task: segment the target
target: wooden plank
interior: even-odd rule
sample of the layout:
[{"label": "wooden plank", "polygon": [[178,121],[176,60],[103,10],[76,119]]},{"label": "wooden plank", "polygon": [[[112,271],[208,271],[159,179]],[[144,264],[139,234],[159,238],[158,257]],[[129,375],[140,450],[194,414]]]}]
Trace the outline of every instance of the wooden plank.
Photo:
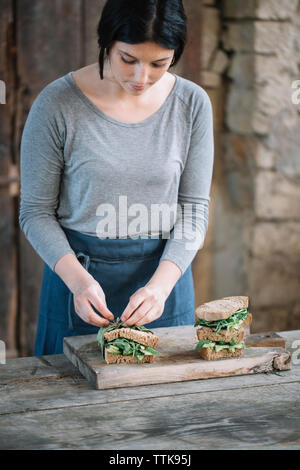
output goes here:
[{"label": "wooden plank", "polygon": [[[5,414],[45,409],[55,409],[73,406],[85,406],[91,404],[102,404],[120,402],[120,393],[123,400],[137,400],[154,397],[170,396],[199,393],[207,394],[219,390],[231,390],[235,391],[239,389],[264,387],[278,384],[300,382],[300,365],[295,364],[289,371],[239,376],[225,377],[206,380],[199,380],[125,388],[118,388],[98,391],[93,389],[88,382],[78,371],[64,355],[52,355],[39,357],[10,359],[6,365],[0,366],[0,414]],[[280,333],[286,338],[288,348],[300,334],[296,331]]]},{"label": "wooden plank", "polygon": [[76,372],[68,374],[58,373],[44,377],[39,368],[30,378],[8,381],[0,386],[0,415],[21,412],[65,408],[75,406],[83,406],[95,404],[118,403],[121,395],[123,400],[138,400],[164,396],[169,397],[199,393],[209,394],[216,391],[232,390],[235,394],[237,390],[249,388],[256,388],[258,394],[260,387],[296,382],[299,386],[300,378],[300,366],[284,372],[257,374],[217,378],[208,380],[200,380],[122,388],[109,389],[100,391],[93,388],[87,380],[74,368]]},{"label": "wooden plank", "polygon": [[[188,1],[185,6],[185,10],[188,20],[188,33],[187,42],[180,63],[180,69],[184,71],[184,77],[198,84],[201,84],[202,61],[202,56],[203,52],[202,47],[203,45],[201,32],[203,28],[203,9],[202,2],[194,1]],[[175,70],[173,67],[170,71]]]},{"label": "wooden plank", "polygon": [[98,45],[97,28],[101,15],[106,0],[85,0],[82,7],[83,9],[83,32],[82,41],[84,48],[84,62],[83,66],[98,62],[99,49]]},{"label": "wooden plank", "polygon": [[20,358],[7,360],[6,364],[0,366],[0,386],[10,384],[19,383],[46,378],[72,376],[78,376],[79,372],[63,355],[50,355],[52,356],[29,357]]},{"label": "wooden plank", "polygon": [[[17,3],[17,24],[18,38],[17,49],[19,86],[18,99],[18,119],[17,126],[20,131],[19,142],[24,124],[33,101],[39,92],[49,83],[80,66],[82,53],[81,28],[81,0],[53,0],[49,1],[31,0],[23,0]],[[20,356],[31,356],[33,352],[43,268],[43,262],[25,237],[23,233],[19,228],[20,272],[20,283],[19,290],[22,294],[20,300],[20,326],[19,330]]]},{"label": "wooden plank", "polygon": [[274,332],[265,332],[261,333],[257,333],[245,336],[245,342],[248,346],[255,347],[280,347],[285,348],[286,344],[285,339],[281,336]]},{"label": "wooden plank", "polygon": [[[156,348],[159,352],[154,364],[107,364],[101,356],[96,340],[96,335],[89,335],[64,338],[64,353],[96,389],[103,389],[125,387],[191,380],[266,372],[276,369],[291,369],[290,353],[282,348],[252,348],[244,350],[242,357],[211,361],[202,360],[195,348],[197,341],[195,329],[192,325],[153,329],[153,332],[159,336],[159,342]],[[281,360],[275,362],[274,359],[279,356]]]},{"label": "wooden plank", "polygon": [[0,281],[1,286],[0,293],[0,340],[4,341],[6,345],[6,357],[17,356],[16,328],[17,316],[17,265],[15,239],[16,224],[15,219],[16,209],[15,202],[10,191],[10,184],[4,184],[9,181],[14,163],[15,156],[13,150],[13,144],[15,136],[14,131],[14,110],[16,96],[15,81],[15,49],[13,29],[13,2],[10,0],[3,0],[1,4],[0,27],[0,78],[4,85],[4,96],[1,97],[0,112],[0,120],[1,124],[0,131],[0,179],[2,183],[0,189],[0,212],[1,216],[0,225],[0,244],[1,248]]},{"label": "wooden plank", "polygon": [[256,388],[236,390],[212,391],[209,395],[202,393],[152,398],[145,400],[124,400],[120,389],[119,402],[97,405],[77,406],[56,410],[32,411],[0,416],[0,449],[92,449],[116,449],[120,450],[141,449],[270,449],[300,449],[300,412],[299,383],[288,384],[260,387],[259,394]]},{"label": "wooden plank", "polygon": [[299,329],[297,330],[289,330],[277,332],[280,336],[284,338],[286,342],[286,347],[289,351],[291,347],[296,340],[299,340],[300,336],[300,331]]},{"label": "wooden plank", "polygon": [[54,0],[42,2],[38,0],[22,0],[18,5],[17,15],[18,19],[18,69],[22,81],[21,86],[26,89],[26,95],[30,93],[26,100],[27,104],[31,102],[35,95],[50,82],[67,73],[75,67],[80,66],[81,50],[81,0]]},{"label": "wooden plank", "polygon": [[[37,364],[37,357],[26,357],[24,358],[20,358],[8,359],[6,365],[0,365],[0,384],[5,384],[7,381],[24,379],[32,377],[31,371]],[[62,354],[58,355],[51,355],[41,356],[40,359],[46,362],[55,368],[59,367],[60,371],[70,376],[72,370],[76,376],[78,373],[78,369],[74,367],[66,356]],[[292,346],[300,337],[300,330],[292,330],[288,331],[279,332],[286,342],[286,349],[291,353],[295,352],[295,350]],[[47,377],[49,373],[49,368],[40,369],[40,377]],[[292,370],[298,365],[294,364]],[[283,372],[283,376],[287,374],[287,372]]]}]

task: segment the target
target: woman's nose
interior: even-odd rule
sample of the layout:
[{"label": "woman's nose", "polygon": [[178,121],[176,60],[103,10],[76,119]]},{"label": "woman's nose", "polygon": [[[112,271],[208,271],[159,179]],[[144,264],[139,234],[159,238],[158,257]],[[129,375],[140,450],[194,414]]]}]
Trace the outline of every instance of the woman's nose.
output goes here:
[{"label": "woman's nose", "polygon": [[147,84],[148,81],[149,71],[147,67],[142,65],[141,66],[137,66],[136,70],[135,68],[134,82],[135,84],[142,85]]}]

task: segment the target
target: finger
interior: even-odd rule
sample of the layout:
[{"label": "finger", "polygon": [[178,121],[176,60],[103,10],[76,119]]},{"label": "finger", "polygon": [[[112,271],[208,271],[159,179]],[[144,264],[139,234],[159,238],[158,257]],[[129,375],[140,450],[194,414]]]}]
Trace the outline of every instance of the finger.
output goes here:
[{"label": "finger", "polygon": [[128,315],[127,320],[126,319],[123,323],[131,326],[136,321],[140,318],[145,315],[148,310],[153,306],[153,302],[150,301],[150,299],[146,299],[137,309],[133,311],[131,315]]},{"label": "finger", "polygon": [[153,303],[149,300],[145,300],[141,306],[127,319],[125,324],[128,326],[131,326],[136,324],[144,315],[148,313],[149,310],[153,307]]},{"label": "finger", "polygon": [[92,292],[88,294],[88,299],[98,311],[102,316],[109,320],[113,320],[114,319],[114,315],[113,314],[107,307],[104,301],[98,296]]},{"label": "finger", "polygon": [[134,324],[137,326],[141,326],[145,324],[147,324],[155,320],[160,317],[160,316],[155,308],[153,308],[147,312],[144,317],[143,317],[136,323]]},{"label": "finger", "polygon": [[123,312],[121,316],[121,321],[125,322],[132,314],[141,304],[144,301],[145,297],[139,294],[138,296],[135,296],[131,298],[128,304]]},{"label": "finger", "polygon": [[92,308],[90,307],[87,311],[87,323],[92,324],[92,325],[101,327],[104,326],[108,326],[110,322],[106,318],[102,318],[101,316],[94,312]]},{"label": "finger", "polygon": [[79,304],[78,310],[79,310],[82,316],[81,317],[86,323],[91,324],[98,327],[107,326],[109,325],[109,320],[106,319],[95,313],[91,305],[87,299],[82,300],[84,301],[78,302]]}]

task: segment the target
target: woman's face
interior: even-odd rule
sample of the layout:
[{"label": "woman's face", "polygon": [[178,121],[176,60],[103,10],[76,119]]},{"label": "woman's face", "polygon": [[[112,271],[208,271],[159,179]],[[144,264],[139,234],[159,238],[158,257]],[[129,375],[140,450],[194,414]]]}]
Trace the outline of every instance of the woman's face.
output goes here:
[{"label": "woman's face", "polygon": [[[139,95],[143,93],[158,81],[169,68],[173,59],[174,54],[174,50],[164,48],[153,42],[149,42],[137,44],[130,44],[119,41],[115,41],[109,52],[110,68],[115,80],[129,93],[135,95]],[[140,89],[135,89],[133,85],[141,87]]]}]

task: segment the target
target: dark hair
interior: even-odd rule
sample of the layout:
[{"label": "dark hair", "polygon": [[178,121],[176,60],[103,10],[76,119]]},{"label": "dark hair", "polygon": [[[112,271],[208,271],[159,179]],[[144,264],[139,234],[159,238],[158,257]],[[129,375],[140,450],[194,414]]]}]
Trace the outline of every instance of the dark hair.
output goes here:
[{"label": "dark hair", "polygon": [[103,79],[103,71],[104,55],[105,49],[107,54],[114,41],[119,41],[131,44],[141,43],[150,41],[158,44],[163,47],[170,49],[174,49],[174,56],[171,66],[175,66],[182,54],[185,46],[187,35],[187,19],[182,2],[182,0],[107,0],[103,8],[101,17],[97,28],[98,40],[98,44],[100,49],[99,58],[100,78]]}]

